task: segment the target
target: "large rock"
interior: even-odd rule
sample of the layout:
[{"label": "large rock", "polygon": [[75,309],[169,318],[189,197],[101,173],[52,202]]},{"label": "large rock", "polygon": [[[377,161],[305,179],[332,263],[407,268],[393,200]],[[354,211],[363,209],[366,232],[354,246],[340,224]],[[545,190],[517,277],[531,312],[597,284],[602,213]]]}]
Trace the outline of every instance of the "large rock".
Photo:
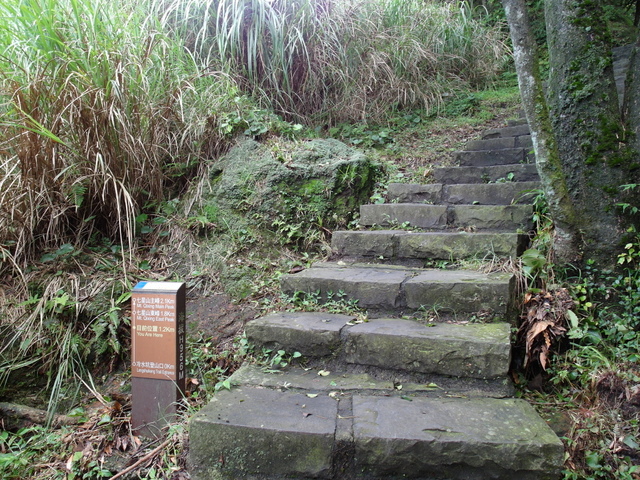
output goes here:
[{"label": "large rock", "polygon": [[252,222],[271,228],[286,236],[296,237],[295,226],[299,225],[305,228],[321,220],[329,228],[349,220],[359,205],[368,201],[380,168],[361,152],[333,139],[319,139],[306,142],[287,143],[283,140],[272,146],[249,140],[242,141],[228,152],[214,167],[211,179],[211,193],[206,196],[202,212],[209,222],[216,224],[224,222],[230,211],[250,217]]}]

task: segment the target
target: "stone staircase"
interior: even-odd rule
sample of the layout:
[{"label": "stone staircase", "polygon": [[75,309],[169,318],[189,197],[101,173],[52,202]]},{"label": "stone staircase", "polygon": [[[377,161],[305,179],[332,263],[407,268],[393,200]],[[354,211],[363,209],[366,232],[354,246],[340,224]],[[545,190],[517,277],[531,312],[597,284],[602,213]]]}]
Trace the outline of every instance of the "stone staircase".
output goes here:
[{"label": "stone staircase", "polygon": [[368,230],[335,232],[332,241],[336,259],[281,278],[284,293],[307,292],[328,300],[337,294],[368,310],[366,323],[351,316],[320,313],[276,313],[248,323],[246,336],[258,349],[262,347],[302,353],[306,363],[273,374],[258,366],[246,364],[231,377],[234,389],[218,392],[210,404],[193,417],[190,430],[190,462],[194,479],[400,479],[557,479],[563,460],[563,444],[527,402],[513,397],[514,390],[507,375],[510,361],[511,332],[518,315],[513,306],[514,274],[426,268],[436,262],[514,257],[525,249],[533,211],[527,191],[538,187],[538,177],[530,155],[531,143],[527,125],[516,121],[508,127],[485,132],[481,140],[470,142],[465,151],[455,153],[459,166],[435,170],[436,185],[390,184],[387,204],[361,206],[361,225]]}]

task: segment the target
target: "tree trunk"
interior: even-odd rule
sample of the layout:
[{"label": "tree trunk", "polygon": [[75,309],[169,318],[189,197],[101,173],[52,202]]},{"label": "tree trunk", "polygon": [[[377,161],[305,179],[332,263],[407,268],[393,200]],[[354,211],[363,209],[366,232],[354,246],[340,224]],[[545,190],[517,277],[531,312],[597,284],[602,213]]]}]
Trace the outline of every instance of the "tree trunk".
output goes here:
[{"label": "tree trunk", "polygon": [[524,110],[530,127],[536,158],[536,165],[555,226],[554,251],[557,259],[562,262],[573,262],[579,257],[579,233],[575,226],[576,222],[576,213],[569,195],[555,136],[549,116],[549,112],[540,75],[536,43],[531,28],[525,0],[502,0],[509,26],[513,45],[515,62]]},{"label": "tree trunk", "polygon": [[621,228],[614,206],[622,182],[625,160],[624,133],[613,76],[611,44],[600,3],[589,0],[545,0],[545,13],[550,67],[549,90],[549,103],[552,126],[555,135],[569,194],[576,213],[574,227],[582,232],[584,259],[594,259],[600,266],[611,266],[615,263]]}]

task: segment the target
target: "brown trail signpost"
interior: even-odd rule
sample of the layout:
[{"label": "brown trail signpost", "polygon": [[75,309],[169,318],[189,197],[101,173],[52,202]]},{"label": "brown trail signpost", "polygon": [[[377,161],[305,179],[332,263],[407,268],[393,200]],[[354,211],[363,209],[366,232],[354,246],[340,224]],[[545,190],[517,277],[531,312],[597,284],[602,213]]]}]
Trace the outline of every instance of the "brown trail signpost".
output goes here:
[{"label": "brown trail signpost", "polygon": [[185,284],[176,282],[139,282],[133,289],[132,298],[132,428],[139,433],[152,436],[159,436],[163,427],[175,420],[178,402],[184,394],[186,374],[185,369],[186,340],[185,309]]}]

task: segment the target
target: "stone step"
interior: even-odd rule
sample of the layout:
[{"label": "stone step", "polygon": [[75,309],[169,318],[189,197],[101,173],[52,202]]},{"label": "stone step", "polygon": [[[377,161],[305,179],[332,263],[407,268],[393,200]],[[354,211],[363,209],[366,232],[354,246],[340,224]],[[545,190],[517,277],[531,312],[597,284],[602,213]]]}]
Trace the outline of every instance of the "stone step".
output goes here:
[{"label": "stone step", "polygon": [[515,203],[528,204],[532,203],[536,194],[535,190],[540,188],[540,182],[505,182],[500,183],[443,184],[419,184],[393,183],[389,184],[387,196],[389,202],[406,203],[423,203],[445,205],[453,204],[508,205]]},{"label": "stone step", "polygon": [[481,137],[483,139],[487,139],[509,137],[516,137],[524,135],[530,135],[530,131],[529,127],[527,123],[524,124],[510,127],[506,127],[491,129],[482,132]]},{"label": "stone step", "polygon": [[373,319],[363,323],[353,324],[352,318],[321,313],[277,313],[249,322],[246,327],[247,340],[255,346],[290,352],[297,351],[305,357],[335,359],[344,371],[347,366],[362,366],[410,373],[431,374],[482,379],[506,379],[510,361],[510,325],[506,323],[480,323],[468,324],[438,323],[422,324],[410,319],[386,318]]},{"label": "stone step", "polygon": [[505,165],[531,163],[535,163],[535,155],[530,153],[531,149],[523,148],[510,148],[498,150],[492,150],[486,151],[482,150],[476,151],[462,151],[454,152],[454,160],[461,166],[484,166]]},{"label": "stone step", "polygon": [[527,124],[527,119],[523,117],[521,117],[521,118],[509,120],[507,122],[507,126],[511,127],[516,126]]},{"label": "stone step", "polygon": [[531,149],[533,146],[530,135],[523,135],[519,136],[509,136],[469,141],[465,146],[464,151],[487,151],[509,149],[522,147],[523,148]]},{"label": "stone step", "polygon": [[332,251],[339,256],[370,258],[389,261],[407,259],[436,260],[452,260],[476,258],[478,259],[498,257],[517,257],[525,250],[528,244],[528,235],[514,233],[450,232],[414,232],[398,230],[371,230],[369,231],[334,231],[332,238]]},{"label": "stone step", "polygon": [[455,315],[472,315],[493,316],[495,320],[508,318],[515,284],[515,277],[509,273],[492,273],[488,274],[467,270],[448,270],[408,268],[389,265],[385,266],[339,262],[328,262],[314,265],[310,268],[294,274],[286,274],[281,277],[281,290],[289,296],[299,292],[317,295],[323,300],[329,299],[330,294],[340,294],[347,300],[357,300],[359,307],[378,312],[392,312],[396,315],[406,311],[427,310],[436,313],[451,313]]},{"label": "stone step", "polygon": [[515,231],[519,229],[526,233],[533,227],[532,218],[533,209],[530,205],[432,205],[391,203],[393,204],[380,204],[362,205],[360,209],[360,225],[369,227],[376,226],[384,227],[397,226],[436,230],[449,229],[492,230]]},{"label": "stone step", "polygon": [[504,182],[539,182],[539,177],[536,165],[532,164],[514,164],[508,165],[486,166],[442,167],[434,169],[433,176],[437,183],[450,184],[463,184],[495,182],[499,183]]},{"label": "stone step", "polygon": [[290,365],[280,369],[275,369],[254,364],[243,364],[229,379],[230,384],[236,386],[241,385],[277,389],[285,388],[290,391],[303,392],[311,392],[311,395],[337,392],[341,394],[392,395],[407,395],[434,398],[464,397],[503,398],[513,397],[515,389],[512,383],[504,378],[488,379],[478,379],[467,377],[454,377],[443,375],[410,373],[399,371],[382,370],[371,366],[349,365],[343,366],[330,363],[320,363],[315,359],[303,358],[304,366]]},{"label": "stone step", "polygon": [[316,478],[323,479],[445,478],[450,480],[489,479],[549,480],[558,478],[563,459],[562,443],[528,403],[519,399],[473,398],[436,398],[403,396],[347,395],[308,394],[282,389],[243,386],[216,393],[212,401],[191,418],[189,460],[191,477],[197,480],[236,480],[289,478],[300,479]]}]

